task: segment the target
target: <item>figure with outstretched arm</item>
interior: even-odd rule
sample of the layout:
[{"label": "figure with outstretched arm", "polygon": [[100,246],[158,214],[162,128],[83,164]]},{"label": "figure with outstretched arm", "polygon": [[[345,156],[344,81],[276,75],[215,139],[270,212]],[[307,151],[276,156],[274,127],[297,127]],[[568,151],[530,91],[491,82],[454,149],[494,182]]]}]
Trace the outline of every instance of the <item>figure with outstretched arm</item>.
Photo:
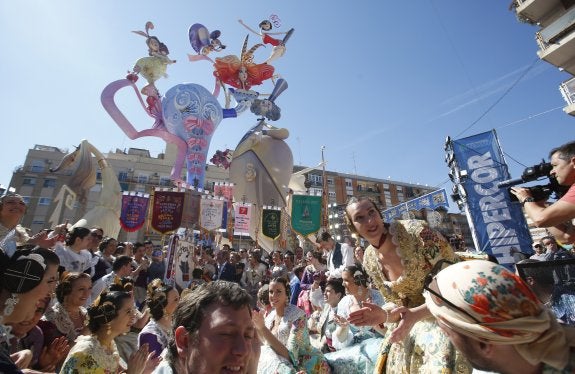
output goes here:
[{"label": "figure with outstretched arm", "polygon": [[[286,32],[269,32],[272,28],[272,23],[268,20],[264,20],[259,23],[259,31],[255,30],[246,25],[241,19],[237,21],[248,30],[253,33],[260,36],[264,44],[269,44],[273,46],[272,53],[269,58],[264,62],[268,63],[268,64],[282,56],[285,52],[286,48],[285,45],[295,29],[292,28]],[[273,37],[270,35],[285,35],[281,40]]]}]

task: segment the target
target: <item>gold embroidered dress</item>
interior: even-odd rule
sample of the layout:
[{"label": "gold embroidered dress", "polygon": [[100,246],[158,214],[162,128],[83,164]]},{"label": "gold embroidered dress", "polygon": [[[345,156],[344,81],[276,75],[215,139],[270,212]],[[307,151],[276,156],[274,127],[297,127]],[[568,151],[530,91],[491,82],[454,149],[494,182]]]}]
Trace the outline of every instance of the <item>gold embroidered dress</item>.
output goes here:
[{"label": "gold embroidered dress", "polygon": [[[364,267],[387,302],[410,308],[422,305],[425,301],[422,294],[425,277],[437,261],[444,259],[456,262],[457,257],[447,242],[442,236],[430,229],[424,221],[414,220],[401,220],[392,222],[389,228],[389,234],[400,258],[404,269],[402,274],[398,279],[391,281],[387,279],[378,258],[378,250],[371,245],[366,249],[364,257]],[[438,326],[431,316],[414,324],[410,332],[402,342],[393,344],[390,341],[391,332],[397,327],[397,323],[387,324],[387,330],[382,343],[375,373],[471,373],[471,367],[461,354],[457,352],[447,337]]]}]

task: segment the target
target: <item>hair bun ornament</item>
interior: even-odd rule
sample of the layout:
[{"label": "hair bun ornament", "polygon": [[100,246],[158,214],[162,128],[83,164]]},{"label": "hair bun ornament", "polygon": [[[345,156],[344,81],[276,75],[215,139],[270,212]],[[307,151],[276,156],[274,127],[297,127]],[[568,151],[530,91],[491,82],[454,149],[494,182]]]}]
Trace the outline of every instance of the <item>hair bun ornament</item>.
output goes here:
[{"label": "hair bun ornament", "polygon": [[28,292],[38,286],[42,280],[46,266],[44,259],[40,254],[30,254],[16,259],[11,259],[7,265],[3,275],[3,288],[9,292],[19,294]]},{"label": "hair bun ornament", "polygon": [[104,322],[107,323],[111,321],[115,317],[116,313],[116,308],[114,304],[110,301],[105,301],[103,304],[98,307],[104,319]]}]

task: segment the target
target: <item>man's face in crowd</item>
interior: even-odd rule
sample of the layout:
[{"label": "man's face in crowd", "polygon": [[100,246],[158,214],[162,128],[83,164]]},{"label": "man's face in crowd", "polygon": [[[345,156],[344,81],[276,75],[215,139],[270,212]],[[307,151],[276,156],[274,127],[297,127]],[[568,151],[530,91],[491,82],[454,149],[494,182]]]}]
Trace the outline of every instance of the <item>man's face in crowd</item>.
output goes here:
[{"label": "man's face in crowd", "polygon": [[153,244],[152,244],[149,243],[144,245],[145,249],[145,253],[146,255],[151,257],[153,250]]},{"label": "man's face in crowd", "polygon": [[544,239],[543,241],[542,239],[542,244],[546,249],[548,251],[552,252],[556,252],[558,248],[556,243],[554,240],[550,239]]},{"label": "man's face in crowd", "polygon": [[185,355],[187,373],[207,374],[220,373],[233,373],[244,374],[248,372],[248,365],[252,355],[252,344],[255,344],[255,331],[249,310],[247,306],[237,310],[230,306],[224,306],[218,303],[213,303],[204,311],[204,318],[197,334],[189,335],[182,326],[176,330],[176,340],[180,357]]},{"label": "man's face in crowd", "polygon": [[292,256],[288,254],[284,255],[284,263],[287,269],[291,270],[294,266],[293,259],[292,261]]},{"label": "man's face in crowd", "polygon": [[329,239],[325,241],[320,241],[319,244],[320,249],[328,252],[332,250],[334,248],[335,242],[332,240],[334,239]]},{"label": "man's face in crowd", "polygon": [[556,178],[559,184],[565,186],[569,186],[575,183],[575,157],[568,160],[563,159],[559,157],[561,153],[557,152],[552,155],[551,160],[552,169],[550,174]]},{"label": "man's face in crowd", "polygon": [[97,229],[92,229],[90,235],[90,241],[88,249],[97,249],[99,245],[99,244],[103,237],[103,233],[101,230]]},{"label": "man's face in crowd", "polygon": [[533,244],[534,251],[535,249],[536,254],[542,254],[544,251],[545,250],[543,246],[539,243],[538,243],[534,245]]},{"label": "man's face in crowd", "polygon": [[304,253],[303,248],[299,247],[298,246],[295,250],[295,253],[296,261],[299,261],[303,259]]},{"label": "man's face in crowd", "polygon": [[143,257],[146,251],[145,247],[143,246],[141,246],[137,248],[134,255],[135,258],[140,259]]},{"label": "man's face in crowd", "polygon": [[7,196],[3,198],[2,203],[0,214],[3,217],[7,217],[11,219],[18,220],[22,218],[26,211],[26,204],[21,196],[17,195]]}]

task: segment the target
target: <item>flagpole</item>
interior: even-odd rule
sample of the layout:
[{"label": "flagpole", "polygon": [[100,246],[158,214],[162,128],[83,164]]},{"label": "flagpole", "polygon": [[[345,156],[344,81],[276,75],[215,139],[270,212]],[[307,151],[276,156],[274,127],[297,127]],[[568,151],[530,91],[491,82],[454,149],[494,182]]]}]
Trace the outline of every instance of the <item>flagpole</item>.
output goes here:
[{"label": "flagpole", "polygon": [[327,189],[328,185],[327,184],[324,154],[325,146],[321,146],[322,168],[322,224],[324,231],[328,229],[328,209],[327,196],[328,198]]}]

